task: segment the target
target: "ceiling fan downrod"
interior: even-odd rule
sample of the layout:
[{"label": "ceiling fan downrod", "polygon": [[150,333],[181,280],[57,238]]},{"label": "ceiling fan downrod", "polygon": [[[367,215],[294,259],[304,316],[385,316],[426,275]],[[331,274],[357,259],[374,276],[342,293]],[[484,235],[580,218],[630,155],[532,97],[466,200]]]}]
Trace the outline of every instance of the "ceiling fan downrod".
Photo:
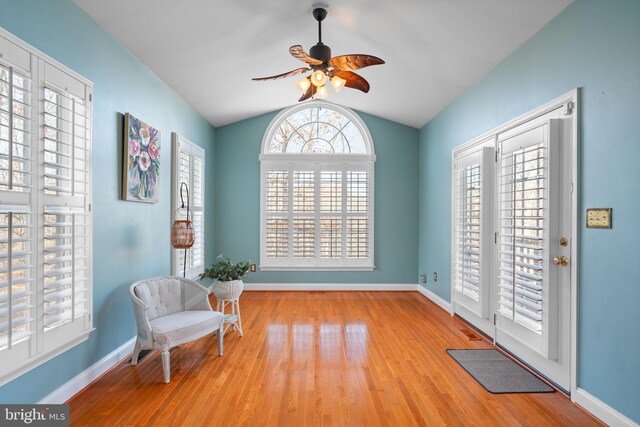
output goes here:
[{"label": "ceiling fan downrod", "polygon": [[314,18],[318,21],[318,43],[311,48],[309,54],[314,58],[323,61],[324,65],[327,65],[329,60],[331,59],[331,49],[327,46],[322,43],[322,38],[321,23],[325,18],[327,14],[326,9],[318,7],[314,9],[312,13]]}]

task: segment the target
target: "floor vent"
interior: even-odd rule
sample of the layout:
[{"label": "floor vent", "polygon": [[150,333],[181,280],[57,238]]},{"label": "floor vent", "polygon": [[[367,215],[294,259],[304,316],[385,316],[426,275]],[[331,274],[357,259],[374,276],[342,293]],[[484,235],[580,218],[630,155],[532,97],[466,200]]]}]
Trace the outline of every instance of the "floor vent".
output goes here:
[{"label": "floor vent", "polygon": [[473,341],[480,341],[483,339],[482,338],[475,334],[472,330],[468,329],[461,329],[460,331],[468,340]]},{"label": "floor vent", "polygon": [[319,290],[313,290],[311,291],[307,291],[308,294],[325,294],[326,292],[327,291]]}]

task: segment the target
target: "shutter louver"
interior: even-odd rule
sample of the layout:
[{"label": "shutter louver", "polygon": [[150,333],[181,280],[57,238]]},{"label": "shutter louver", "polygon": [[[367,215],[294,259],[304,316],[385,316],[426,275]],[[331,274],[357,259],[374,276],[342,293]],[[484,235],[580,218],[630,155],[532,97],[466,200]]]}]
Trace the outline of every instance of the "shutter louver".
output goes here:
[{"label": "shutter louver", "polygon": [[281,259],[289,257],[289,234],[288,230],[289,222],[285,215],[287,215],[289,210],[289,172],[286,170],[274,170],[266,172],[266,210],[268,217],[266,221],[266,254],[267,258]]},{"label": "shutter louver", "polygon": [[542,333],[543,307],[543,260],[545,256],[543,241],[547,210],[545,203],[547,197],[547,177],[546,144],[541,143],[501,153],[498,175],[499,183],[498,193],[499,201],[500,238],[498,251],[499,273],[499,310],[501,315],[538,333]]},{"label": "shutter louver", "polygon": [[0,215],[0,349],[8,348],[32,334],[34,329],[33,320],[34,281],[31,272],[33,255],[32,250],[31,236],[32,226],[30,222],[31,214],[24,212],[11,212],[3,211]]},{"label": "shutter louver", "polygon": [[343,257],[342,244],[342,195],[343,191],[342,187],[342,171],[320,171],[320,257],[326,259],[339,259]]},{"label": "shutter louver", "polygon": [[44,190],[46,195],[71,196],[81,196],[88,193],[87,179],[90,159],[88,155],[88,126],[89,120],[88,109],[83,100],[62,91],[45,86],[44,93],[44,136],[44,166],[45,170],[44,183]]},{"label": "shutter louver", "polygon": [[346,201],[347,212],[346,229],[346,258],[365,259],[369,257],[369,224],[367,215],[369,211],[368,197],[369,193],[368,172],[364,171],[346,171],[347,178]]},{"label": "shutter louver", "polygon": [[369,247],[368,234],[368,219],[365,217],[359,218],[349,217],[347,220],[347,246],[346,250],[347,254],[347,258],[368,258]]},{"label": "shutter louver", "polygon": [[29,77],[13,68],[0,65],[0,190],[10,190],[22,192],[30,191],[31,184],[30,179],[32,150],[31,125],[33,109],[31,99],[31,81]]},{"label": "shutter louver", "polygon": [[80,209],[70,209],[58,207],[45,207],[44,241],[44,324],[46,329],[50,329],[82,316],[88,312],[87,297],[89,276],[88,237],[88,221],[87,214]]},{"label": "shutter louver", "polygon": [[315,258],[315,217],[311,216],[315,211],[315,171],[294,171],[292,175],[292,208],[293,212],[292,231],[292,254],[294,258],[301,259],[310,259]]},{"label": "shutter louver", "polygon": [[287,258],[288,256],[289,241],[288,236],[288,218],[268,218],[266,225],[266,253],[268,258]]},{"label": "shutter louver", "polygon": [[480,298],[480,274],[481,212],[481,184],[480,163],[476,163],[456,171],[456,186],[455,190],[456,196],[456,218],[455,229],[456,255],[454,260],[455,266],[455,290],[467,297],[478,302]]}]

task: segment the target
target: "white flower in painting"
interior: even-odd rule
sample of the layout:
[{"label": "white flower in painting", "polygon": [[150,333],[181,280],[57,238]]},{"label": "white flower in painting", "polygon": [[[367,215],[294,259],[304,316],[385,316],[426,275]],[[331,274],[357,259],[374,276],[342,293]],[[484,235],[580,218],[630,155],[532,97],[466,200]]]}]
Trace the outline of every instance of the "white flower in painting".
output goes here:
[{"label": "white flower in painting", "polygon": [[138,163],[141,171],[145,171],[149,168],[151,161],[149,155],[146,151],[142,151],[139,158]]}]

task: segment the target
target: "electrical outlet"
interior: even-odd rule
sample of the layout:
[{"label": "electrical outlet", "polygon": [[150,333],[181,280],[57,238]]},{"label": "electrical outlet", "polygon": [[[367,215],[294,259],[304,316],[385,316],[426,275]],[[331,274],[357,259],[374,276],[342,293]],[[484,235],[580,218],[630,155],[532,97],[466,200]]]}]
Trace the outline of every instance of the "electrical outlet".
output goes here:
[{"label": "electrical outlet", "polygon": [[424,284],[427,282],[427,275],[425,274],[421,274],[420,277],[420,282]]},{"label": "electrical outlet", "polygon": [[433,274],[433,278],[434,282],[437,282],[438,278],[438,276],[437,272],[434,272]]},{"label": "electrical outlet", "polygon": [[256,264],[250,264],[250,272],[256,272],[257,268],[256,269]]}]

